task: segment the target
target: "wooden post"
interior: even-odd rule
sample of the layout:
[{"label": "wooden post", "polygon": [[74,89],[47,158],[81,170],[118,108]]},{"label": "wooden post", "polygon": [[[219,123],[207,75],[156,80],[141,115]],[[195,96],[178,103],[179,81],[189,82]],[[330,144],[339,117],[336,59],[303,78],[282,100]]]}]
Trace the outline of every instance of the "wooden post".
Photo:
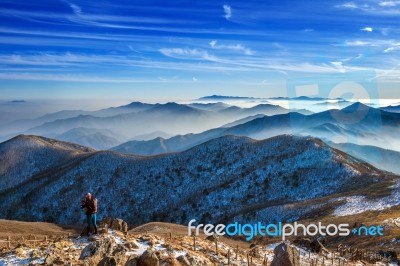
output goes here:
[{"label": "wooden post", "polygon": [[11,247],[11,237],[9,236],[7,237],[8,245],[8,249],[12,248]]},{"label": "wooden post", "polygon": [[267,257],[265,253],[264,256],[263,265],[266,266],[267,264]]},{"label": "wooden post", "polygon": [[332,253],[331,259],[332,261],[332,265],[334,265],[334,253]]},{"label": "wooden post", "polygon": [[248,266],[250,266],[249,253],[247,253],[247,262]]},{"label": "wooden post", "polygon": [[170,231],[169,236],[171,242],[172,239],[172,233]]},{"label": "wooden post", "polygon": [[237,243],[236,252],[235,260],[236,259],[237,261],[238,258],[239,248]]},{"label": "wooden post", "polygon": [[216,255],[218,255],[219,254],[218,249],[218,241],[216,238],[215,243]]},{"label": "wooden post", "polygon": [[46,234],[45,238],[45,242],[47,245],[48,240],[48,236]]},{"label": "wooden post", "polygon": [[193,239],[193,249],[196,250],[196,236],[194,236]]},{"label": "wooden post", "polygon": [[230,259],[231,253],[230,255],[231,251],[232,250],[228,249],[228,266],[230,266]]}]

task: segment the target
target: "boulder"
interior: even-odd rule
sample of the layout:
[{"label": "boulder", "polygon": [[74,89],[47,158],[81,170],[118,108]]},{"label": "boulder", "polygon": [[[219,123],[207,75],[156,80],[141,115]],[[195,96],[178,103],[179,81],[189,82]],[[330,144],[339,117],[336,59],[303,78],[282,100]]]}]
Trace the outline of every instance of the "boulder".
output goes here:
[{"label": "boulder", "polygon": [[17,257],[22,258],[26,258],[26,254],[27,255],[24,249],[25,248],[19,247],[17,247],[14,251],[14,253]]},{"label": "boulder", "polygon": [[129,241],[124,244],[127,249],[138,249],[138,246],[136,242],[134,241]]},{"label": "boulder", "polygon": [[125,233],[128,231],[128,226],[126,222],[121,219],[117,219],[119,218],[115,219],[114,219],[111,224],[110,228]]},{"label": "boulder", "polygon": [[100,223],[100,227],[105,227],[110,228],[112,223],[112,219],[111,217],[107,217],[103,219]]},{"label": "boulder", "polygon": [[131,255],[128,259],[126,263],[125,262],[125,266],[138,266],[138,260],[139,260],[137,256],[135,255]]},{"label": "boulder", "polygon": [[113,257],[105,257],[96,265],[99,266],[117,266],[118,264],[115,258]]},{"label": "boulder", "polygon": [[180,265],[185,266],[190,266],[191,264],[186,256],[182,255],[181,255],[176,258],[177,260],[180,264]]},{"label": "boulder", "polygon": [[311,243],[312,241],[308,238],[301,238],[300,237],[296,238],[293,242],[296,246],[299,246],[304,248],[308,250],[312,249],[311,248]]},{"label": "boulder", "polygon": [[310,245],[310,249],[312,252],[319,253],[323,251],[327,252],[328,254],[328,252],[321,242],[317,239],[316,239],[312,241]]},{"label": "boulder", "polygon": [[50,255],[49,253],[45,259],[45,265],[51,265],[57,260],[57,256],[54,254],[50,253]]},{"label": "boulder", "polygon": [[159,264],[159,260],[155,252],[151,250],[148,249],[139,257],[138,266],[158,266]]},{"label": "boulder", "polygon": [[33,250],[30,255],[32,261],[33,260],[40,259],[42,256],[38,250]]},{"label": "boulder", "polygon": [[297,249],[284,243],[279,244],[274,250],[274,257],[271,266],[300,266],[299,255],[299,253]]},{"label": "boulder", "polygon": [[109,237],[106,237],[91,243],[85,247],[82,251],[79,260],[83,260],[88,257],[102,258],[111,255],[114,245],[115,244],[113,239]]}]

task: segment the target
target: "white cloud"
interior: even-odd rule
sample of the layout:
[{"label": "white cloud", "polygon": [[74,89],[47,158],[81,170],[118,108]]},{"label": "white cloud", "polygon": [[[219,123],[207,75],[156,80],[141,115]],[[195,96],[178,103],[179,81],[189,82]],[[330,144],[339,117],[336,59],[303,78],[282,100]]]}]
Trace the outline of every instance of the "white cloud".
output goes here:
[{"label": "white cloud", "polygon": [[379,5],[383,7],[395,7],[399,5],[400,5],[400,1],[383,1],[379,2]]},{"label": "white cloud", "polygon": [[254,55],[254,51],[240,44],[230,45],[224,45],[218,44],[216,40],[213,40],[209,43],[212,49],[230,50],[243,52],[246,55]]},{"label": "white cloud", "polygon": [[366,41],[356,40],[354,41],[345,41],[347,42],[343,45],[346,46],[373,46],[373,43],[369,41]]},{"label": "white cloud", "polygon": [[153,80],[135,79],[128,77],[115,78],[111,77],[110,78],[106,77],[92,76],[85,75],[67,74],[52,74],[30,73],[8,73],[0,72],[0,80],[28,80],[51,81],[55,81],[78,82],[86,82],[93,83],[91,82],[108,83],[141,83],[158,82]]},{"label": "white cloud", "polygon": [[344,67],[343,62],[339,61],[335,61],[330,63],[340,72],[341,73],[342,73],[346,72],[346,68]]},{"label": "white cloud", "polygon": [[400,50],[400,43],[394,43],[389,47],[387,48],[382,52],[386,53],[398,50]]},{"label": "white cloud", "polygon": [[358,54],[357,56],[353,57],[349,57],[342,60],[343,62],[347,62],[355,60],[357,60],[363,57],[363,54]]},{"label": "white cloud", "polygon": [[127,65],[130,63],[130,60],[123,56],[111,55],[94,55],[76,54],[68,52],[64,53],[49,53],[41,52],[43,53],[27,54],[0,54],[0,60],[3,64],[16,65],[32,65],[55,66],[80,65],[83,64],[104,64]]},{"label": "white cloud", "polygon": [[339,7],[350,9],[357,9],[358,7],[358,5],[353,2],[346,2],[348,3],[343,3],[343,4],[336,6]]},{"label": "white cloud", "polygon": [[388,0],[386,1],[371,1],[367,3],[367,2],[362,3],[348,2],[338,5],[334,7],[353,10],[357,10],[368,13],[377,15],[396,16],[400,14],[400,10],[396,6],[400,5],[400,1],[398,0]]},{"label": "white cloud", "polygon": [[377,47],[390,45],[394,42],[390,40],[350,40],[352,41],[347,41],[341,44],[335,44],[335,46],[346,46],[363,47],[369,46],[372,47]]},{"label": "white cloud", "polygon": [[170,57],[182,59],[191,59],[198,60],[202,59],[203,60],[214,61],[215,57],[211,55],[206,51],[197,49],[179,48],[163,48],[159,50],[163,55]]},{"label": "white cloud", "polygon": [[193,82],[197,82],[199,80],[195,77],[192,78]]},{"label": "white cloud", "polygon": [[73,12],[76,16],[80,16],[82,15],[82,11],[81,7],[67,0],[64,0],[62,1],[69,5],[70,9],[71,8]]},{"label": "white cloud", "polygon": [[360,31],[373,32],[373,28],[371,27],[365,27],[359,30],[362,30]]},{"label": "white cloud", "polygon": [[223,5],[224,15],[225,19],[230,20],[230,19],[232,16],[232,11],[231,6],[230,6],[226,4]]}]

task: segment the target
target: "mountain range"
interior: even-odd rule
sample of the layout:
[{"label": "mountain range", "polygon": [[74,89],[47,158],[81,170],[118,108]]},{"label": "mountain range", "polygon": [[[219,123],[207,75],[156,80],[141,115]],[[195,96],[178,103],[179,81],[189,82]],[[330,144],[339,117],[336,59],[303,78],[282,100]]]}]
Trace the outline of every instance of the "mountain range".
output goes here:
[{"label": "mountain range", "polygon": [[100,216],[121,217],[133,225],[151,221],[166,221],[184,224],[192,218],[213,223],[231,221],[247,222],[260,221],[292,221],[302,217],[317,216],[322,210],[332,212],[347,202],[339,197],[367,196],[378,187],[374,200],[380,199],[385,200],[392,192],[399,178],[331,147],[316,138],[283,135],[259,141],[245,137],[227,136],[217,138],[182,152],[147,157],[117,153],[112,151],[97,151],[77,145],[36,136],[22,135],[0,144],[1,185],[0,198],[0,217],[8,219],[55,222],[62,224],[80,224],[82,217],[79,205],[81,197],[90,190],[98,199]]},{"label": "mountain range", "polygon": [[[84,111],[78,110],[62,111],[45,115],[36,119],[27,119],[15,121],[2,126],[0,130],[0,140],[6,140],[20,134],[32,134],[74,142],[84,145],[88,145],[98,149],[105,149],[113,147],[129,140],[148,140],[152,137],[168,137],[179,134],[194,133],[199,133],[206,130],[222,126],[240,119],[260,114],[269,115],[288,113],[288,110],[277,105],[267,104],[261,104],[248,108],[233,106],[221,102],[213,103],[201,103],[179,104],[175,103],[157,104],[148,104],[137,102],[133,102],[123,106],[103,109],[96,111]],[[312,112],[305,110],[297,110],[305,114],[309,114]],[[87,128],[87,132],[81,130]]]},{"label": "mountain range", "polygon": [[112,150],[134,154],[151,155],[166,152],[173,152],[182,151],[209,140],[226,135],[246,136],[257,139],[262,139],[284,134],[294,134],[306,136],[308,135],[324,139],[328,141],[342,140],[342,142],[374,144],[379,147],[386,147],[391,143],[400,143],[398,140],[398,131],[392,130],[400,127],[400,114],[385,111],[367,106],[360,103],[355,103],[341,110],[335,109],[308,115],[293,112],[269,116],[255,116],[255,120],[246,118],[221,127],[208,130],[198,134],[194,134],[178,135],[168,139],[158,138],[146,142],[140,141],[129,141],[113,148]]}]

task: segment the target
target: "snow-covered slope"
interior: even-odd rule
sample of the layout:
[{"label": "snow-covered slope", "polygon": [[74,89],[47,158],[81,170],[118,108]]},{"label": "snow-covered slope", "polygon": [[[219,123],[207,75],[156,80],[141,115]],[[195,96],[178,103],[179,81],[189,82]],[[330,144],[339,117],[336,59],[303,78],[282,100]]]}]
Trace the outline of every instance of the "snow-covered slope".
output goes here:
[{"label": "snow-covered slope", "polygon": [[[352,191],[386,179],[386,173],[343,153],[331,148],[318,139],[284,135],[261,141],[257,141],[244,137],[225,136],[208,142],[183,152],[150,157],[134,156],[107,151],[95,152],[82,148],[69,151],[63,142],[51,141],[43,142],[42,138],[30,137],[20,137],[15,143],[21,155],[29,155],[26,159],[15,156],[1,156],[0,165],[18,165],[18,168],[4,167],[2,181],[6,175],[7,180],[19,179],[22,172],[26,179],[41,170],[45,173],[24,183],[11,182],[12,189],[0,194],[0,217],[9,219],[50,221],[65,224],[81,223],[80,198],[90,190],[99,200],[99,217],[117,216],[126,220],[133,225],[156,220],[184,223],[192,219],[214,222],[237,219],[245,221],[257,218],[266,221],[273,221],[284,218],[290,220],[309,213],[313,208],[292,211],[279,210],[274,217],[265,210],[305,200],[329,196],[335,193]],[[67,156],[63,165],[56,165],[63,162],[66,150],[76,158],[71,161]],[[1,144],[2,150],[6,145],[12,150],[13,141]],[[63,149],[55,149],[51,147],[62,145]]]},{"label": "snow-covered slope", "polygon": [[80,158],[80,156],[94,151],[93,149],[71,143],[58,141],[42,137],[20,135],[10,140],[0,144],[0,191],[13,187],[27,180],[37,174],[45,170],[56,167],[57,165],[64,164],[70,160],[76,158]]}]

